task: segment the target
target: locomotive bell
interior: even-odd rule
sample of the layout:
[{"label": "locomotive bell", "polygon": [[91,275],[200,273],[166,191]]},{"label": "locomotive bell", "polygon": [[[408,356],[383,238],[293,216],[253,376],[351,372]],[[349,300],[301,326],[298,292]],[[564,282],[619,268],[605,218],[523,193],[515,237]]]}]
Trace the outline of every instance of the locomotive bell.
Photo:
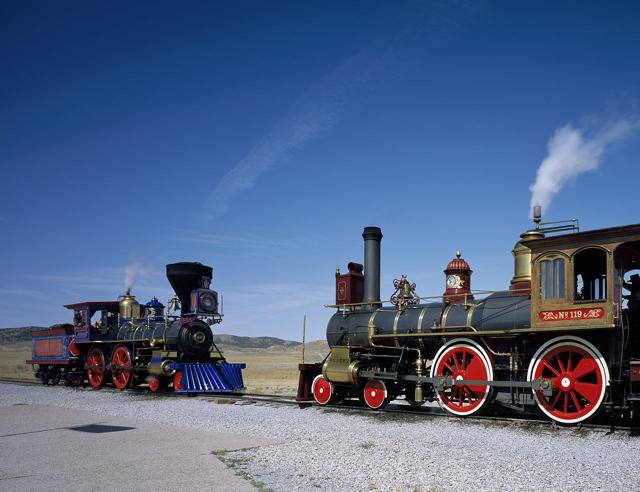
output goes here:
[{"label": "locomotive bell", "polygon": [[140,305],[134,296],[130,294],[130,290],[128,290],[126,294],[119,297],[119,313],[121,318],[128,319],[140,318]]}]

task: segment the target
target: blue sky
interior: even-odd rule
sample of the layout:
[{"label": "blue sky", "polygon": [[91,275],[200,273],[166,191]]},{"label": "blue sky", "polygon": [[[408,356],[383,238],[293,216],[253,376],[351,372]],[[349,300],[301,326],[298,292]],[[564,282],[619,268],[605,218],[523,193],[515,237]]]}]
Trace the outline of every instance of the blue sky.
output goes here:
[{"label": "blue sky", "polygon": [[[71,319],[62,304],[92,299],[113,299],[123,292],[124,266],[133,263],[145,265],[134,290],[142,302],[154,295],[165,301],[171,294],[162,269],[168,261],[199,261],[214,266],[214,287],[224,294],[225,320],[220,332],[299,339],[303,314],[309,315],[309,338],[321,339],[330,312],[321,305],[332,302],[335,267],[362,260],[362,227],[382,226],[382,295],[391,295],[393,279],[407,273],[421,295],[436,295],[444,290],[443,268],[459,247],[474,269],[473,288],[505,289],[512,275],[511,247],[529,223],[530,188],[542,161],[565,167],[564,153],[548,156],[548,144],[560,128],[576,137],[592,158],[584,173],[568,176],[544,213],[548,220],[579,217],[583,229],[640,222],[636,203],[640,149],[638,122],[640,83],[638,5],[629,2],[53,2],[8,1],[0,4],[0,326],[46,325]],[[622,122],[627,130],[613,139],[605,135]]]}]

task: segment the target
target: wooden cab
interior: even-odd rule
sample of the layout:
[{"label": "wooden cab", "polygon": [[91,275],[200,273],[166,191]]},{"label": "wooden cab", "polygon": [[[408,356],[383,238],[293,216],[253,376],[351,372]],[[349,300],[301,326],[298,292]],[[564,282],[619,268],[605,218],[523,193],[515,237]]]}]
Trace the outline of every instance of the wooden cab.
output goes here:
[{"label": "wooden cab", "polygon": [[[627,308],[624,296],[634,295],[628,290],[631,284],[625,281],[636,269],[640,274],[640,224],[636,224],[537,239],[525,242],[531,251],[531,292],[532,312],[531,327],[540,329],[570,326],[577,329],[600,328],[612,328],[621,324],[638,323]],[[639,289],[635,292],[640,296],[640,278],[636,278]]]}]

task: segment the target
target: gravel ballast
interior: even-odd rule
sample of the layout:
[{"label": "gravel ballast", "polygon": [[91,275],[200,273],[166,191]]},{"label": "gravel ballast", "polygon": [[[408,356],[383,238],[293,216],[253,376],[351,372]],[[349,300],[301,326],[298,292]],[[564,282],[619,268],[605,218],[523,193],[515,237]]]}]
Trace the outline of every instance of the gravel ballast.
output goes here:
[{"label": "gravel ballast", "polygon": [[198,398],[162,398],[141,393],[77,390],[60,387],[46,387],[0,384],[0,405],[36,404],[90,411],[101,415],[118,416],[198,429],[274,439],[278,444],[220,454],[220,458],[244,476],[249,476],[273,490],[324,490],[349,491],[372,490],[390,491],[395,490],[607,490],[636,489],[640,439],[620,433],[607,434],[603,431],[573,430],[473,421],[444,417],[431,418],[360,414],[317,408],[300,409],[286,406],[217,404]]}]

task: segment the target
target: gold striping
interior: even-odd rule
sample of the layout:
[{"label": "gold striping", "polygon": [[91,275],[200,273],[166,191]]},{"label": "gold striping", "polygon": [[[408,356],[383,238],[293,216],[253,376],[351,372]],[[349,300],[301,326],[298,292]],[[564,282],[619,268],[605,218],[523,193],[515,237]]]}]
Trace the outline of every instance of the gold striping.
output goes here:
[{"label": "gold striping", "polygon": [[[403,312],[399,310],[396,315],[394,319],[393,328],[393,333],[396,334],[397,334],[397,327],[399,319],[402,313]],[[399,341],[396,337],[394,340],[396,347],[400,347]]]},{"label": "gold striping", "polygon": [[368,343],[369,341],[369,345],[373,345],[372,334],[376,333],[375,332],[375,328],[374,321],[376,316],[379,310],[375,310],[371,315],[368,324],[369,338]]},{"label": "gold striping", "polygon": [[[537,334],[545,332],[552,333],[567,331],[606,330],[616,329],[617,327],[613,325],[581,326],[572,327],[568,326],[549,327],[544,329],[538,328],[510,329],[504,330],[496,330],[478,331],[470,327],[472,331],[437,332],[427,333],[389,334],[375,335],[372,337],[378,339],[398,338],[441,337],[464,336],[509,336],[518,334],[531,333]],[[465,328],[463,327],[452,327],[449,328]]]},{"label": "gold striping", "polygon": [[475,304],[469,304],[468,306],[468,310],[467,314],[466,323],[467,326],[472,326],[471,322],[473,314],[477,305]]},{"label": "gold striping", "polygon": [[441,327],[445,327],[446,325],[447,315],[448,317],[449,312],[453,306],[453,304],[448,304],[445,308],[442,315],[440,325]]},{"label": "gold striping", "polygon": [[[422,327],[423,320],[426,313],[429,308],[426,305],[421,311],[421,312],[418,318],[417,329],[418,334],[423,332]],[[424,342],[422,338],[419,339],[419,344],[421,349],[424,349]]]}]

